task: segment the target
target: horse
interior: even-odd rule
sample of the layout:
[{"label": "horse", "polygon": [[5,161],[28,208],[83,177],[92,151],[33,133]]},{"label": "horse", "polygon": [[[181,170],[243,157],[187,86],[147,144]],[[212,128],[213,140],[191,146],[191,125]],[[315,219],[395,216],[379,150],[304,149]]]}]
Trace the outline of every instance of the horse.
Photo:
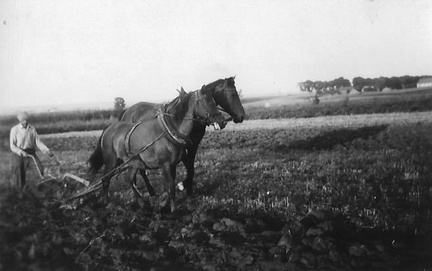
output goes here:
[{"label": "horse", "polygon": [[100,137],[96,148],[88,160],[90,165],[89,173],[96,174],[105,164],[105,174],[102,178],[103,198],[107,204],[109,183],[113,176],[126,170],[130,170],[128,180],[138,202],[144,198],[136,188],[136,174],[137,170],[143,171],[145,177],[145,170],[161,168],[164,176],[164,186],[169,195],[165,203],[165,207],[171,207],[171,212],[175,211],[175,184],[176,166],[180,161],[185,151],[186,145],[191,141],[190,137],[195,121],[204,125],[216,124],[223,127],[225,121],[224,117],[218,109],[210,91],[204,87],[199,90],[187,93],[183,91],[173,100],[161,108],[153,118],[142,122],[134,123],[119,121],[112,124],[105,129]]},{"label": "horse", "polygon": [[[240,100],[238,93],[235,86],[235,77],[228,77],[230,78],[220,79],[204,86],[206,90],[211,92],[217,105],[221,107],[220,110],[224,111],[229,114],[234,123],[242,123],[245,117],[245,112]],[[206,125],[195,121],[190,135],[191,143],[186,146],[186,152],[182,159],[182,161],[186,169],[187,173],[185,180],[182,183],[186,190],[188,196],[193,196],[193,180],[195,173],[194,162],[199,145],[203,138],[206,130]],[[120,118],[121,121],[130,122],[134,122],[143,121],[154,118],[158,111],[159,105],[157,104],[145,102],[139,102],[127,109]],[[145,172],[140,170],[140,172],[145,181],[148,191],[151,196],[155,195],[154,191],[149,182],[146,181]]]}]

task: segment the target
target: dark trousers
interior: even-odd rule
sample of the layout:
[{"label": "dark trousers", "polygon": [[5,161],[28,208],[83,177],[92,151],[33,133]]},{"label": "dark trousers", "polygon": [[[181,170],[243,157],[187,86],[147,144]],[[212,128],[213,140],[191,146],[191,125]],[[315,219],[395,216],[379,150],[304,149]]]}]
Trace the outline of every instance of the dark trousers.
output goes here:
[{"label": "dark trousers", "polygon": [[43,174],[43,168],[41,163],[39,159],[36,155],[37,154],[28,154],[31,156],[27,157],[24,157],[15,153],[12,152],[11,156],[12,174],[12,181],[14,186],[19,188],[23,188],[25,186],[26,182],[26,172],[32,160],[33,160],[39,173],[42,178]]}]

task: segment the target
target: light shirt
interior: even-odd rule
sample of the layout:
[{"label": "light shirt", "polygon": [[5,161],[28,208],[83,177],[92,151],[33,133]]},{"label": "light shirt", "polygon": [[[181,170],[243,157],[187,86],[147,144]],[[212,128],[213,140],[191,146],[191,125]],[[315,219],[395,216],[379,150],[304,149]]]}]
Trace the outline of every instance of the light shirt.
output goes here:
[{"label": "light shirt", "polygon": [[29,125],[26,128],[21,125],[23,124],[19,124],[11,128],[10,137],[10,147],[11,151],[21,156],[22,150],[27,149],[33,149],[37,150],[38,149],[44,153],[48,153],[49,149],[46,145],[42,143],[39,136],[36,131],[36,130],[33,126]]}]

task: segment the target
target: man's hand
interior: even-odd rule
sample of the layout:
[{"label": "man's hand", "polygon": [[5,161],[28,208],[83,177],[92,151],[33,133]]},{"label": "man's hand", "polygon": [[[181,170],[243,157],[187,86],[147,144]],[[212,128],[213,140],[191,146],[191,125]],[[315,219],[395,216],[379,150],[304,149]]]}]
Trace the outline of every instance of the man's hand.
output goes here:
[{"label": "man's hand", "polygon": [[28,154],[23,150],[21,150],[20,155],[23,157],[28,157]]}]

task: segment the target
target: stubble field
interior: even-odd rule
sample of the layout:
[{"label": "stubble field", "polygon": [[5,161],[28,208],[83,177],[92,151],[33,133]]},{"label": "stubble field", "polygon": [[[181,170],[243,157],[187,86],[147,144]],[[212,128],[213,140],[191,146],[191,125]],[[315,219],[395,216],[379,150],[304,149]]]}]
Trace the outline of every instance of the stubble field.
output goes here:
[{"label": "stubble field", "polygon": [[[2,190],[0,224],[2,235],[0,268],[44,270],[93,270],[97,269],[112,270],[192,270],[396,270],[429,270],[432,266],[429,256],[431,252],[432,160],[432,112],[422,112],[322,117],[303,119],[250,120],[242,124],[231,124],[222,131],[207,131],[196,158],[195,197],[189,200],[180,190],[177,194],[179,209],[175,214],[162,214],[157,211],[158,199],[149,199],[149,208],[140,209],[133,202],[133,195],[123,175],[111,182],[110,193],[111,202],[107,207],[96,204],[97,194],[60,209],[61,200],[83,187],[74,181],[57,179],[20,192],[6,186],[10,178],[7,141],[3,142],[1,153]],[[42,157],[50,172],[58,177],[67,171],[89,180],[86,162],[94,148],[100,131],[60,135],[47,135],[42,138],[57,156],[54,160]],[[150,172],[150,177],[159,195],[163,195],[160,171]],[[178,166],[178,181],[184,177],[184,167]],[[139,189],[146,191],[143,182],[139,178]]]}]

